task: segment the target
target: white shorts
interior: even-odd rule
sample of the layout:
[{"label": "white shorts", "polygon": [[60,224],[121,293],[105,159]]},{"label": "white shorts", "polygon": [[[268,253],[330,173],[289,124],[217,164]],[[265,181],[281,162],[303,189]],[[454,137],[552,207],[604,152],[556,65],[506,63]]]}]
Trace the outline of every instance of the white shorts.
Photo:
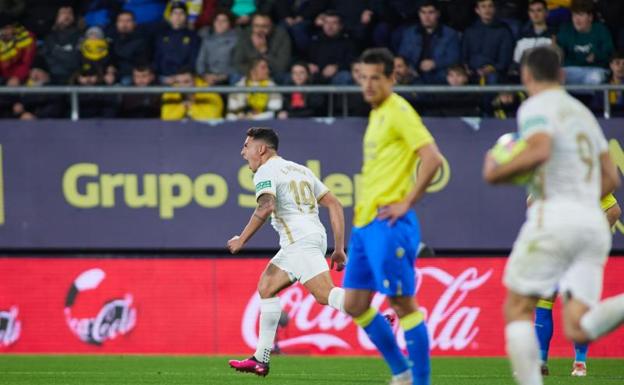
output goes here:
[{"label": "white shorts", "polygon": [[578,221],[571,223],[546,226],[540,227],[533,221],[526,222],[523,226],[513,248],[505,269],[503,281],[507,288],[518,294],[535,297],[548,298],[558,291],[563,295],[570,295],[588,306],[592,306],[600,300],[603,281],[603,271],[611,245],[611,235],[605,218],[604,223],[595,220],[593,226],[586,222]]},{"label": "white shorts", "polygon": [[288,274],[289,277],[292,282],[297,281],[304,283],[319,274],[329,270],[327,262],[325,258],[327,247],[327,240],[325,234],[311,234],[279,250],[277,254],[272,258],[270,262]]}]

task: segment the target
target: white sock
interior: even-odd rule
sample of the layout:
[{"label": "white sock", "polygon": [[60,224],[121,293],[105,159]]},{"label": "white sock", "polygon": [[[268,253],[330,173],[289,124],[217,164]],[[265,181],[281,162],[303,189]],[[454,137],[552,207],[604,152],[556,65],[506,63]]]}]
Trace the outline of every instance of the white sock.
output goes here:
[{"label": "white sock", "polygon": [[521,385],[543,385],[540,369],[539,347],[537,338],[532,321],[513,321],[506,326],[505,331],[507,353],[511,361],[512,368],[516,376],[516,382]]},{"label": "white sock", "polygon": [[257,347],[254,357],[259,361],[266,363],[268,363],[270,359],[270,355],[273,347],[276,333],[281,313],[280,299],[277,296],[272,298],[264,299],[260,300],[261,306],[259,329],[259,335]]},{"label": "white sock", "polygon": [[345,313],[344,307],[345,295],[345,290],[340,287],[334,287],[330,292],[328,296],[328,305],[333,308],[340,311],[340,312]]},{"label": "white sock", "polygon": [[594,340],[614,329],[624,321],[624,293],[616,296],[605,299],[591,309],[581,318],[580,323],[581,327],[585,333],[589,336],[591,340]]}]

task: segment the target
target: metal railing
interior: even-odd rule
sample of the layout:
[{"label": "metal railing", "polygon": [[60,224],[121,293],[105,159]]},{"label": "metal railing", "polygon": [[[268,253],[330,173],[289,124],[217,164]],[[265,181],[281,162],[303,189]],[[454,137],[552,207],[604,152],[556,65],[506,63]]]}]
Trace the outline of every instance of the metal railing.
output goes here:
[{"label": "metal railing", "polygon": [[[328,94],[328,116],[332,117],[333,113],[336,95],[341,98],[343,117],[348,117],[348,95],[362,92],[359,86],[342,86],[323,85],[319,86],[285,86],[263,87],[220,86],[206,87],[171,87],[161,86],[145,87],[123,86],[55,86],[33,87],[0,87],[0,95],[7,94],[66,94],[70,96],[71,120],[79,120],[79,103],[78,96],[82,94],[114,94],[118,95],[127,94],[158,94],[175,92],[184,94],[199,93],[218,93],[222,94],[239,93],[290,93],[295,92]],[[414,93],[437,94],[462,93],[485,94],[508,92],[520,92],[525,90],[523,86],[517,85],[506,85],[484,86],[469,85],[456,87],[442,86],[394,86],[394,91],[398,93]],[[603,114],[608,120],[611,116],[611,105],[609,101],[609,91],[615,91],[624,92],[624,85],[570,85],[565,87],[569,92],[603,92]]]}]

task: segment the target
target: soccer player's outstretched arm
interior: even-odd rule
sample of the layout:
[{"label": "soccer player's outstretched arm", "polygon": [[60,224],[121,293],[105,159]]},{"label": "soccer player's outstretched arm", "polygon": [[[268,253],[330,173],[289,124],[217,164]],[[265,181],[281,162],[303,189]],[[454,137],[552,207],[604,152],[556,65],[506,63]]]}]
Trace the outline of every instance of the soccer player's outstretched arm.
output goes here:
[{"label": "soccer player's outstretched arm", "polygon": [[346,262],[346,255],[344,250],[345,240],[344,242],[345,224],[344,215],[342,206],[338,199],[330,192],[328,192],[319,200],[319,204],[324,207],[328,208],[331,226],[334,237],[334,251],[330,259],[331,263],[330,268],[333,269],[335,264],[337,272],[344,269]]},{"label": "soccer player's outstretched arm", "polygon": [[486,182],[493,184],[506,183],[514,175],[533,170],[549,159],[551,153],[552,141],[551,136],[546,133],[541,132],[531,135],[526,141],[527,145],[525,149],[512,159],[510,162],[500,165],[495,161],[489,152],[486,155],[483,168],[483,176]]},{"label": "soccer player's outstretched arm", "polygon": [[263,225],[275,209],[275,196],[266,192],[258,198],[258,204],[248,223],[245,227],[240,235],[236,235],[227,242],[227,247],[232,254],[237,254],[244,245]]}]

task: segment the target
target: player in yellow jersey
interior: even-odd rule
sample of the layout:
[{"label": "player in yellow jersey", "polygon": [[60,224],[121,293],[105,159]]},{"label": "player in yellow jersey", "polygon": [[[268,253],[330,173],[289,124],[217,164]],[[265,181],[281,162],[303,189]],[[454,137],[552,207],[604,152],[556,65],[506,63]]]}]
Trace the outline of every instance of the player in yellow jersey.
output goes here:
[{"label": "player in yellow jersey", "polygon": [[[411,207],[422,198],[429,183],[442,163],[442,157],[431,135],[422,122],[420,117],[407,101],[393,92],[393,55],[386,49],[375,48],[365,51],[362,56],[361,85],[365,99],[372,107],[363,145],[362,190],[355,207],[354,225],[348,250],[349,256],[344,279],[344,286],[346,290],[345,309],[366,332],[388,364],[393,375],[391,384],[430,384],[429,342],[424,317],[414,300],[415,288],[415,276],[414,265],[420,240],[420,232],[418,220]],[[405,334],[410,364],[400,351],[389,324],[370,304],[373,292],[379,292],[387,295],[390,304],[397,314]],[[420,158],[419,175],[414,179],[417,162]]]},{"label": "player in yellow jersey", "polygon": [[[552,310],[556,296],[549,298],[541,298],[536,305],[535,318],[535,328],[539,343],[540,349],[541,369],[542,375],[549,375],[549,369],[547,365],[548,359],[549,348],[553,333],[553,319]],[[587,357],[588,344],[574,343],[575,357],[571,374],[573,376],[587,376],[586,356]],[[612,193],[601,199],[601,207],[605,214],[609,223],[610,227],[613,227],[621,215],[621,209],[616,199]]]}]

